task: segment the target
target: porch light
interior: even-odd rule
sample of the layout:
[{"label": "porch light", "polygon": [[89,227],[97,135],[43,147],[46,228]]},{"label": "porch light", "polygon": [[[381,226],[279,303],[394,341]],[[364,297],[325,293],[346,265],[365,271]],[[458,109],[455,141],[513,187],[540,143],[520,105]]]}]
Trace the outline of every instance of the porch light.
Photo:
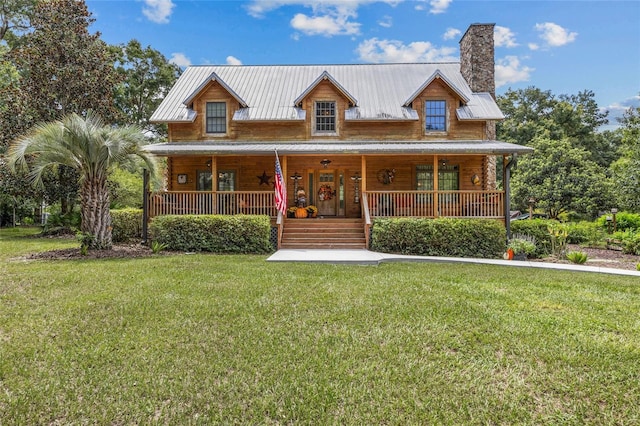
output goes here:
[{"label": "porch light", "polygon": [[209,168],[211,168],[212,163],[211,159],[208,159],[206,162],[206,166]]},{"label": "porch light", "polygon": [[476,174],[474,174],[471,178],[471,183],[476,186],[480,184],[480,177]]},{"label": "porch light", "polygon": [[441,166],[444,167],[445,167],[448,161],[447,159],[443,158],[441,161]]},{"label": "porch light", "polygon": [[320,163],[321,165],[322,163],[323,168],[325,168],[326,169],[331,162],[331,160],[329,160],[325,158],[326,159],[321,160]]}]

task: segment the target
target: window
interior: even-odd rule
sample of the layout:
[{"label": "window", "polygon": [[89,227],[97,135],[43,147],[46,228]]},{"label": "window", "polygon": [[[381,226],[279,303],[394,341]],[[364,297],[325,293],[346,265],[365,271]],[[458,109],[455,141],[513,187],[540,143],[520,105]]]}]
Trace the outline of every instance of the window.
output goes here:
[{"label": "window", "polygon": [[234,170],[222,170],[218,172],[217,189],[219,191],[235,191],[236,174]]},{"label": "window", "polygon": [[315,133],[336,133],[336,103],[331,101],[316,101],[315,116]]},{"label": "window", "polygon": [[197,191],[212,191],[212,174],[210,170],[196,170],[196,187]]},{"label": "window", "polygon": [[439,131],[443,132],[446,131],[446,101],[442,100],[427,100],[425,103],[425,130],[428,132],[435,131]]},{"label": "window", "polygon": [[[446,165],[438,167],[438,187],[440,191],[454,191],[459,190],[459,167],[456,165]],[[434,180],[433,165],[416,165],[416,184],[417,190],[424,191],[430,191],[434,188],[433,184]]]},{"label": "window", "polygon": [[226,134],[226,102],[206,102],[206,133],[213,134]]}]

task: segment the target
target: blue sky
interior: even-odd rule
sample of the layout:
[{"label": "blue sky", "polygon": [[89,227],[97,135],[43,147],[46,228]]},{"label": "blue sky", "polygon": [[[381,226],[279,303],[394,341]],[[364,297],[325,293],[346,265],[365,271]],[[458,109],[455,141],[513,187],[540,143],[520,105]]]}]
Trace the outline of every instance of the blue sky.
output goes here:
[{"label": "blue sky", "polygon": [[266,64],[329,64],[458,61],[458,42],[470,23],[495,23],[497,93],[532,86],[558,94],[575,94],[583,90],[592,90],[600,107],[611,111],[610,117],[619,116],[625,107],[640,106],[640,1],[542,1],[379,0],[104,0],[87,0],[87,4],[96,21],[90,30],[102,32],[102,39],[110,44],[125,43],[134,38],[160,52],[180,66],[207,64],[255,65]]}]

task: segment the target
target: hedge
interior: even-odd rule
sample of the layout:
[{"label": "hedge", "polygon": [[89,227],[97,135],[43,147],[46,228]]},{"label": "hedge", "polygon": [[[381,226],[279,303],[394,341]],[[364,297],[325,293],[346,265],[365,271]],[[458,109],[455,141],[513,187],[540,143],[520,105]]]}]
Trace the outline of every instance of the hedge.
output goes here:
[{"label": "hedge", "polygon": [[150,223],[149,228],[151,239],[165,245],[167,250],[194,252],[204,251],[218,253],[267,253],[273,250],[270,240],[270,218],[266,216],[244,215],[227,216],[217,215],[168,215],[155,217]]},{"label": "hedge", "polygon": [[[640,230],[640,214],[633,213],[627,212],[620,212],[616,214],[616,231],[636,230]],[[607,220],[607,216],[612,219],[613,214],[609,213],[597,218],[596,222],[603,230],[609,231],[609,227],[612,226],[612,221],[610,224]]]},{"label": "hedge", "polygon": [[506,231],[504,226],[501,222],[494,220],[472,219],[448,219],[392,218],[394,219],[378,219],[373,223],[371,246],[372,250],[383,252],[416,255],[460,257],[501,258],[506,248]]},{"label": "hedge", "polygon": [[113,242],[125,242],[132,239],[140,239],[142,234],[142,224],[143,212],[141,209],[127,208],[126,209],[112,210],[110,211],[112,223],[112,238]]},{"label": "hedge", "polygon": [[545,219],[526,219],[526,220],[511,221],[511,233],[513,234],[528,235],[534,237],[536,241],[536,248],[535,257],[544,257],[551,254],[552,248],[551,234],[549,231],[549,227],[557,227],[561,225],[558,221]]}]

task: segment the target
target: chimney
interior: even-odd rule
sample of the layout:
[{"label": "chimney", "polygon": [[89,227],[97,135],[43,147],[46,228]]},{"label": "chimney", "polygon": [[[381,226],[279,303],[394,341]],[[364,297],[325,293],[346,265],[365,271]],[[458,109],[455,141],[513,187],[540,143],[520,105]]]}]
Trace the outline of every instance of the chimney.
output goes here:
[{"label": "chimney", "polygon": [[494,28],[495,24],[476,24],[470,25],[466,32],[460,40],[460,71],[473,92],[489,92],[495,99],[495,70],[494,47]]}]

